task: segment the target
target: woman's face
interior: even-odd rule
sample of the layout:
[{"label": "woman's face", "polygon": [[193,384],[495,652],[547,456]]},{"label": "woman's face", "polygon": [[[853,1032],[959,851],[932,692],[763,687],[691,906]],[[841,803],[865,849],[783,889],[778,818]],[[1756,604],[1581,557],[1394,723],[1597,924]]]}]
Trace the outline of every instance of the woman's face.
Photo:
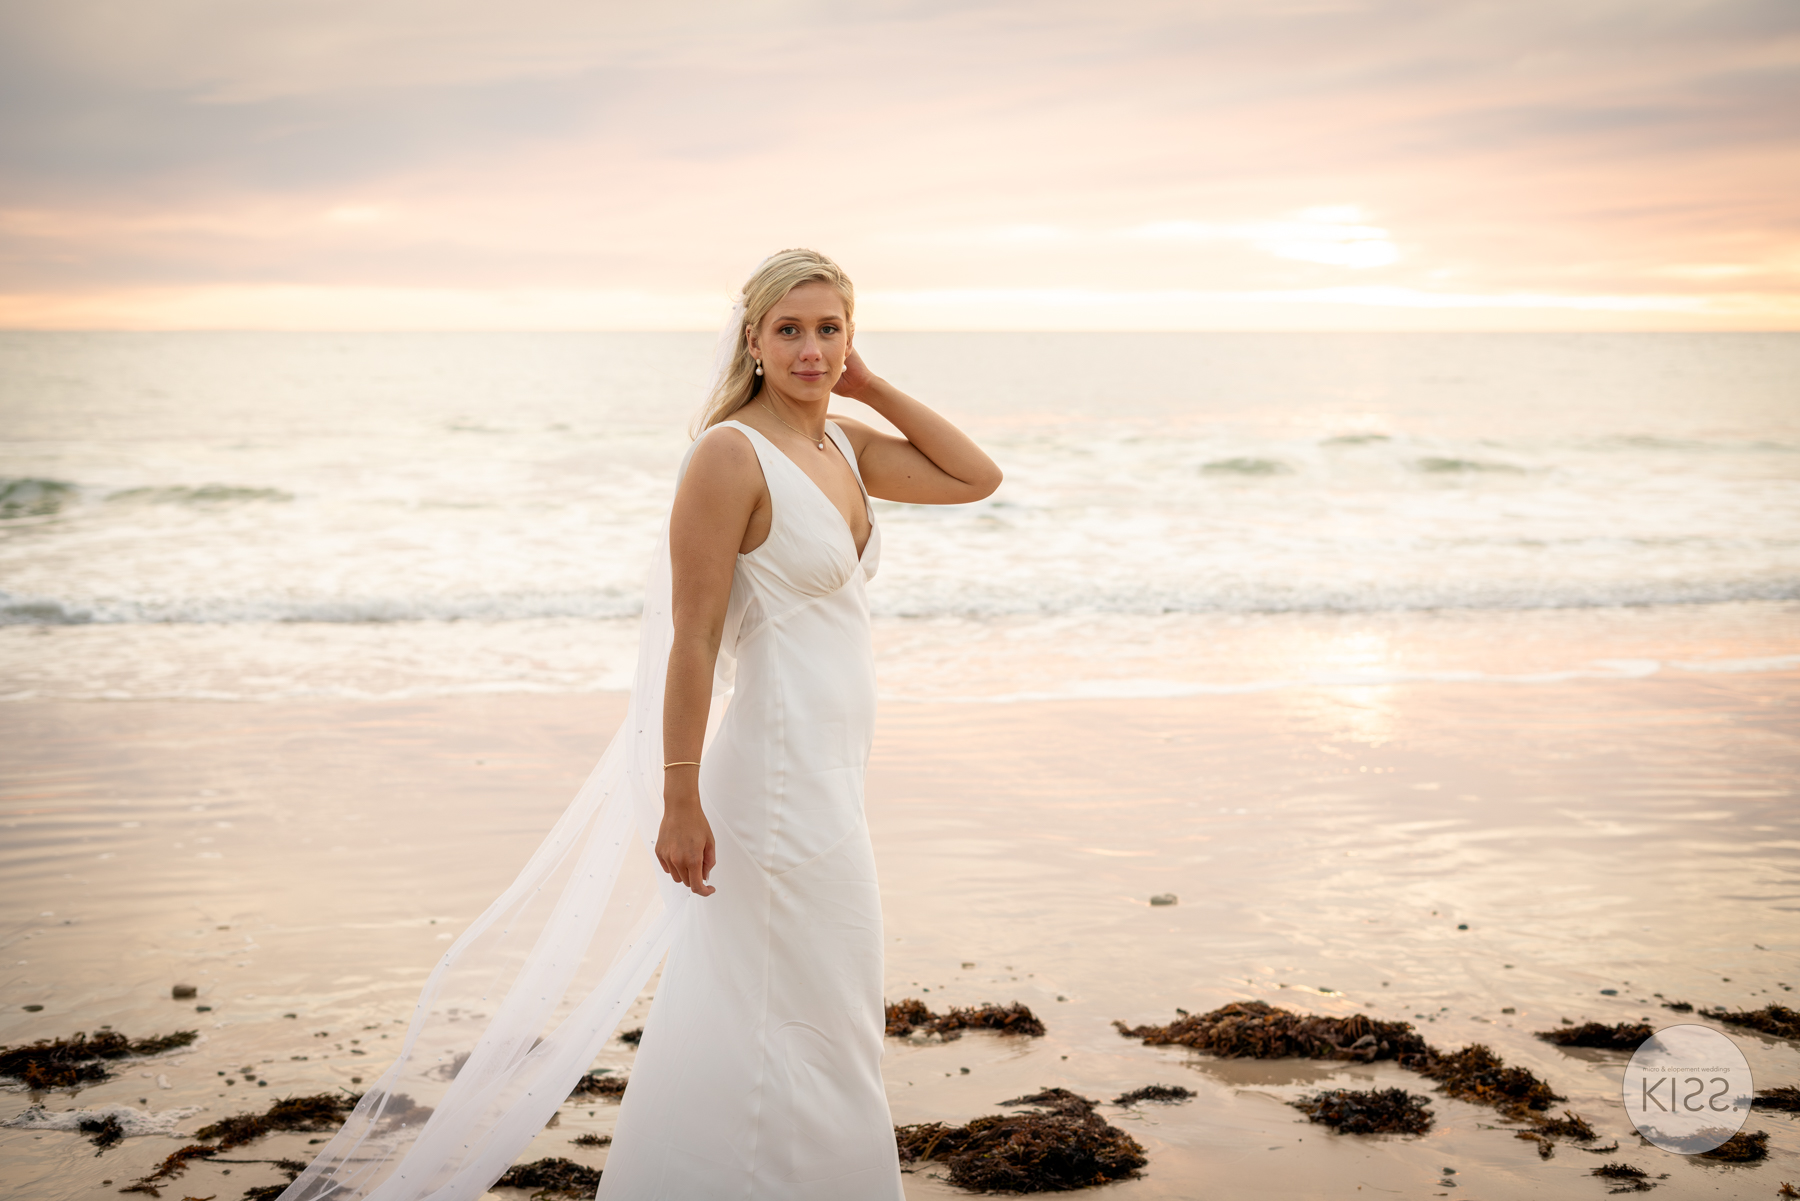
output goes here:
[{"label": "woman's face", "polygon": [[846,319],[843,297],[831,285],[814,280],[794,287],[769,312],[758,329],[751,331],[748,341],[752,354],[762,361],[764,385],[785,399],[801,402],[827,402],[833,386],[842,375],[851,344],[851,330]]}]

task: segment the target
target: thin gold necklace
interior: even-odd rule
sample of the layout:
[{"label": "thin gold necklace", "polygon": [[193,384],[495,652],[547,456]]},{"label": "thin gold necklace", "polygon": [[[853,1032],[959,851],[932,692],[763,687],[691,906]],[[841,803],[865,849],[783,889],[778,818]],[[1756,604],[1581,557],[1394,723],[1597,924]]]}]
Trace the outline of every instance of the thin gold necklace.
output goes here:
[{"label": "thin gold necklace", "polygon": [[792,426],[780,417],[766,401],[761,404],[779,423],[809,441],[813,441],[822,452],[825,448],[825,443],[822,435],[816,439]]}]

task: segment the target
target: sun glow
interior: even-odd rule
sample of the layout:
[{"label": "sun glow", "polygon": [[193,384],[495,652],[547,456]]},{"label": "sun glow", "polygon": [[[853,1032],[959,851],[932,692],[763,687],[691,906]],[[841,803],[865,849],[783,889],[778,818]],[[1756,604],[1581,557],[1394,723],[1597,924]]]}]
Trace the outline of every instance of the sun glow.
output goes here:
[{"label": "sun glow", "polygon": [[1361,210],[1353,206],[1328,206],[1307,209],[1286,219],[1232,223],[1215,223],[1183,220],[1149,223],[1132,232],[1138,237],[1155,240],[1243,243],[1276,257],[1353,268],[1383,267],[1399,260],[1399,252],[1387,229],[1364,223]]}]

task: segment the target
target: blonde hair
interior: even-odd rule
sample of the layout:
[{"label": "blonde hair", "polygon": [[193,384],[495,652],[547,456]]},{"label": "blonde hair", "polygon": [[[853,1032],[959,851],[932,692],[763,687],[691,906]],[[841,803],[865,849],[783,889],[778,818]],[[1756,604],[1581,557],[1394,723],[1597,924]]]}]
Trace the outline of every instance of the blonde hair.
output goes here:
[{"label": "blonde hair", "polygon": [[757,395],[764,380],[755,374],[756,362],[749,349],[748,330],[759,327],[767,315],[793,288],[809,282],[823,282],[835,288],[844,300],[846,323],[853,319],[855,288],[843,270],[827,256],[808,249],[785,249],[764,260],[743,287],[737,302],[743,314],[734,334],[728,331],[726,337],[734,338],[734,344],[721,347],[721,366],[711,393],[698,418],[695,437],[728,418]]}]

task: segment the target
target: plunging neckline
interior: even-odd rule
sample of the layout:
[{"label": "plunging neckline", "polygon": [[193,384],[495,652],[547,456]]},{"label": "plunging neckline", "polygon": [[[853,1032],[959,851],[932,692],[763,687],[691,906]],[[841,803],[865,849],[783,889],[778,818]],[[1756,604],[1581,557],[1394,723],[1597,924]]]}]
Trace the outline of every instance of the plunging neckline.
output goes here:
[{"label": "plunging neckline", "polygon": [[[868,536],[861,548],[857,549],[855,534],[848,520],[832,499],[804,468],[766,435],[743,422],[733,419],[728,422],[760,437],[799,473],[838,518],[856,554],[858,565],[862,564],[875,535],[875,522],[870,498],[857,466],[838,441],[839,436],[847,437],[835,422],[827,422],[833,432],[831,441],[852,471],[864,500],[865,517],[870,527]],[[747,554],[753,555],[769,543],[766,536],[764,541]]]}]

